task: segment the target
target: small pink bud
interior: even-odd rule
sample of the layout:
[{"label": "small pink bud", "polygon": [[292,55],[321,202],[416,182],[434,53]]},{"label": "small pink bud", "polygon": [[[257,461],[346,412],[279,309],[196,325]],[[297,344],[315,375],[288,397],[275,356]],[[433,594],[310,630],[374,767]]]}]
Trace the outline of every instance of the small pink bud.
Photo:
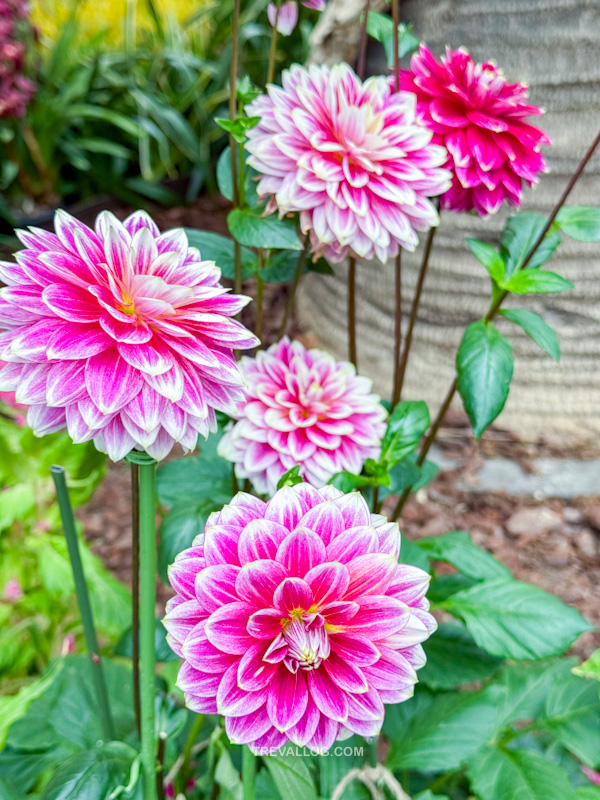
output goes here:
[{"label": "small pink bud", "polygon": [[16,579],[10,579],[7,583],[4,590],[4,597],[6,600],[13,601],[19,600],[24,594],[22,589],[20,585]]},{"label": "small pink bud", "polygon": [[169,782],[165,784],[165,794],[167,798],[174,798],[175,796],[175,789],[174,784],[173,782]]},{"label": "small pink bud", "polygon": [[75,638],[73,634],[67,634],[63,639],[61,646],[60,652],[60,656],[65,657],[72,654],[75,648]]},{"label": "small pink bud", "polygon": [[582,771],[594,785],[600,786],[600,772],[594,770],[586,766],[582,765],[581,768]]},{"label": "small pink bud", "polygon": [[193,777],[189,779],[189,780],[186,787],[186,791],[192,791],[195,787],[197,781],[195,777]]},{"label": "small pink bud", "polygon": [[277,16],[277,7],[275,3],[271,2],[268,7],[267,13],[270,24],[274,26],[277,19],[277,30],[281,35],[286,36],[290,35],[296,26],[298,19],[298,6],[296,0],[289,0],[280,5],[279,12]]},{"label": "small pink bud", "polygon": [[324,11],[326,4],[326,0],[302,0],[302,5],[307,8],[318,11]]}]

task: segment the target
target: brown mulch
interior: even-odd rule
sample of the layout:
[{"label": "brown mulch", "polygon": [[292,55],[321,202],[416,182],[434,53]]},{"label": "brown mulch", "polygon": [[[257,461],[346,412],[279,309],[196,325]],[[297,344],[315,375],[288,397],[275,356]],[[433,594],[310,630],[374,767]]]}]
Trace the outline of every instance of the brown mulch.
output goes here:
[{"label": "brown mulch", "polygon": [[[439,443],[447,457],[458,460],[458,469],[438,474],[434,481],[411,498],[405,507],[401,523],[403,534],[414,540],[458,529],[467,530],[477,544],[487,549],[508,566],[517,578],[537,585],[575,606],[594,624],[600,627],[600,497],[569,499],[537,499],[530,496],[512,497],[500,492],[471,493],[455,488],[459,474],[476,470],[484,456],[502,455],[517,461],[526,471],[534,458],[540,455],[566,455],[542,442],[524,443],[506,431],[490,429],[476,445],[462,417],[456,416],[440,432]],[[77,512],[94,550],[119,579],[129,585],[131,565],[130,532],[130,481],[126,464],[112,465],[105,479],[89,503]],[[202,197],[187,207],[153,210],[153,215],[161,229],[180,226],[200,228],[226,234],[226,216],[229,206],[226,201]],[[276,338],[287,297],[287,288],[273,284],[265,286],[264,342],[269,343]],[[582,635],[573,650],[581,658],[600,646],[600,632]],[[159,598],[161,607],[172,592],[168,587],[160,587]],[[303,335],[293,318],[288,331],[295,336]],[[244,313],[244,323],[252,325],[252,304]],[[130,210],[118,207],[112,209],[122,219]],[[246,293],[255,294],[251,281],[243,286]]]}]

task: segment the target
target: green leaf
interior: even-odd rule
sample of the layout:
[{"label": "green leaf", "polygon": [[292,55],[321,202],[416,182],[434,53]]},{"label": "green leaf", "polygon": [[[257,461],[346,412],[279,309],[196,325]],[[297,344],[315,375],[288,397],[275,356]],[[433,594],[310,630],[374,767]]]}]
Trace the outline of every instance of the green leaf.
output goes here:
[{"label": "green leaf", "polygon": [[227,750],[223,750],[219,758],[215,771],[215,780],[220,788],[219,796],[225,800],[242,800],[242,784],[240,774],[235,767],[232,761],[230,752]]},{"label": "green leaf", "polygon": [[541,715],[550,688],[555,682],[560,681],[568,674],[572,660],[564,658],[558,660],[505,664],[493,681],[501,689],[497,706],[496,731],[500,733],[513,722],[521,720],[535,719]]},{"label": "green leaf", "polygon": [[556,273],[545,270],[541,270],[526,269],[518,272],[511,277],[503,286],[505,290],[521,295],[547,293],[556,293],[575,288],[574,284]]},{"label": "green leaf", "polygon": [[[233,185],[232,180],[230,147],[228,145],[218,158],[216,173],[219,190],[224,197],[229,200],[233,200]],[[244,195],[246,203],[252,207],[257,207],[259,204],[257,193],[257,181],[254,179],[259,175],[256,171],[245,163]],[[239,152],[236,151],[236,158],[239,178],[239,173],[240,161]]]},{"label": "green leaf", "polygon": [[418,546],[425,551],[429,558],[435,561],[443,561],[451,564],[464,574],[478,581],[490,578],[503,577],[511,578],[511,572],[490,553],[474,544],[466,531],[452,531],[440,536],[417,539]]},{"label": "green leaf", "polygon": [[[166,640],[166,630],[160,617],[155,619],[155,657],[158,662],[166,663],[178,661],[178,658],[169,646]],[[132,646],[132,631],[131,627],[120,639],[115,648],[115,654],[127,658],[131,658],[133,653]]]},{"label": "green leaf", "polygon": [[508,396],[513,372],[513,361],[511,344],[497,330],[491,323],[477,321],[468,326],[460,343],[456,358],[457,378],[457,387],[477,440],[502,411]]},{"label": "green leaf", "polygon": [[14,723],[25,715],[33,701],[44,694],[56,679],[64,666],[64,662],[59,661],[52,665],[44,675],[35,681],[21,688],[15,695],[0,697],[0,749],[4,746],[9,729]]},{"label": "green leaf", "polygon": [[505,269],[504,259],[492,245],[472,238],[467,238],[466,241],[473,254],[487,269],[493,281],[500,285],[503,281]]},{"label": "green leaf", "polygon": [[103,800],[110,800],[115,789],[128,783],[131,766],[137,752],[123,742],[111,742],[100,747],[75,754],[66,760],[53,775],[42,794],[41,800]]},{"label": "green leaf", "polygon": [[593,679],[600,681],[600,648],[599,650],[594,651],[588,660],[582,663],[580,666],[573,668],[573,673],[584,678]]},{"label": "green leaf", "polygon": [[[357,748],[365,751],[364,740],[355,735],[341,743],[335,744],[341,748],[331,757],[318,758],[317,762],[319,770],[319,797],[324,798],[330,798],[339,784],[352,769],[363,768],[366,759],[356,752]],[[343,800],[371,800],[371,794],[363,784],[357,781],[352,781],[344,790]],[[346,748],[351,748],[349,752]]]},{"label": "green leaf", "polygon": [[277,484],[277,491],[285,486],[293,486],[303,482],[303,477],[299,475],[300,465],[296,465],[285,472],[279,480]]},{"label": "green leaf", "polygon": [[523,660],[544,658],[562,653],[573,643],[580,634],[593,628],[575,608],[566,605],[556,597],[532,585],[506,578],[498,578],[479,583],[469,589],[451,596],[440,606],[463,620],[477,644],[492,655]]},{"label": "green leaf", "polygon": [[436,575],[432,583],[428,592],[428,598],[432,603],[437,604],[441,603],[457,592],[467,589],[474,585],[476,581],[458,572],[453,574],[448,574]]},{"label": "green leaf", "polygon": [[389,417],[387,428],[382,441],[380,463],[386,463],[392,467],[416,449],[422,436],[430,425],[430,417],[427,405],[424,401],[402,401],[396,405]]},{"label": "green leaf", "polygon": [[214,117],[215,121],[219,127],[228,132],[238,143],[242,144],[247,140],[246,131],[251,129],[257,125],[260,121],[261,117],[239,117],[234,120],[228,118]]},{"label": "green leaf", "polygon": [[[506,263],[505,278],[509,278],[521,268],[531,250],[537,241],[546,224],[546,218],[542,215],[529,212],[519,212],[508,219],[501,237],[501,252]],[[561,241],[559,232],[552,232],[545,237],[528,264],[528,269],[533,269],[547,262]]]},{"label": "green leaf", "polygon": [[10,527],[17,520],[24,520],[35,508],[35,496],[33,484],[19,483],[17,485],[1,489],[0,500],[0,531]]},{"label": "green leaf", "polygon": [[457,768],[478,749],[491,733],[495,718],[497,693],[494,687],[479,691],[437,696],[423,712],[415,715],[408,725],[393,739],[386,765],[391,769],[414,769],[430,772],[450,771]]},{"label": "green leaf", "polygon": [[[287,283],[293,280],[298,265],[299,253],[295,250],[292,251],[286,250],[271,256],[266,266],[260,270],[260,275],[265,283]],[[306,264],[302,273],[308,272]]]},{"label": "green leaf", "polygon": [[575,796],[577,800],[600,800],[600,786],[594,786],[590,785],[588,786],[581,786],[576,788],[575,792]]},{"label": "green leaf", "polygon": [[[185,230],[190,246],[198,248],[203,260],[214,261],[221,270],[224,277],[233,280],[235,275],[235,261],[234,257],[235,247],[234,241],[230,238],[208,231],[186,228]],[[246,280],[255,273],[256,265],[256,258],[253,252],[242,246],[241,250],[242,272],[242,280]]]},{"label": "green leaf", "polygon": [[401,549],[399,559],[399,563],[407,564],[418,567],[428,573],[431,573],[431,568],[428,560],[426,556],[416,543],[403,534],[401,537]]},{"label": "green leaf", "polygon": [[306,762],[305,758],[286,753],[285,755],[274,755],[268,756],[264,759],[268,770],[280,794],[282,800],[317,800],[316,788]]},{"label": "green leaf", "polygon": [[542,317],[533,311],[522,309],[503,309],[499,312],[508,319],[521,327],[531,338],[536,343],[547,353],[558,362],[560,359],[560,346],[558,337],[553,329],[544,321]]},{"label": "green leaf", "polygon": [[424,645],[428,663],[419,671],[419,681],[436,690],[448,690],[464,684],[487,679],[495,673],[502,663],[501,659],[491,656],[477,646],[468,632],[461,626],[454,623],[441,623],[436,631]]},{"label": "green leaf", "polygon": [[178,554],[191,546],[195,538],[204,532],[207,519],[211,512],[217,510],[218,506],[208,499],[196,504],[185,502],[176,505],[170,509],[161,522],[158,551],[158,569],[160,578],[164,583],[168,583],[167,569],[169,565],[173,563]]},{"label": "green leaf", "polygon": [[286,218],[280,220],[275,214],[264,217],[257,211],[241,209],[235,209],[228,214],[227,222],[231,235],[241,244],[251,247],[280,249],[301,250],[302,246],[297,234],[297,228],[295,220]]},{"label": "green leaf", "polygon": [[263,90],[253,84],[249,76],[246,73],[238,82],[236,92],[236,99],[244,105],[248,104],[262,93]]},{"label": "green leaf", "polygon": [[347,471],[345,472],[337,473],[327,482],[345,494],[368,487],[379,485],[379,479],[375,477],[363,475],[356,475]]},{"label": "green leaf", "polygon": [[232,480],[232,464],[218,455],[216,451],[220,438],[219,434],[213,434],[203,445],[199,456],[181,458],[159,467],[157,474],[157,490],[159,501],[169,507],[184,502],[196,507],[203,500],[212,502],[218,507],[230,502],[233,493]]},{"label": "green leaf", "polygon": [[[393,67],[394,63],[394,28],[392,18],[378,12],[370,11],[368,15],[367,26],[367,31],[368,35],[380,42],[383,45],[386,55],[387,62],[389,67]],[[411,26],[400,24],[398,27],[398,50],[401,58],[407,55],[418,48],[419,44],[419,40],[411,33]]]},{"label": "green leaf", "polygon": [[541,725],[546,729],[565,747],[590,767],[595,768],[600,766],[600,700],[597,685],[569,674],[563,680],[554,683],[547,698],[544,715],[540,721]]},{"label": "green leaf", "polygon": [[511,750],[486,747],[472,758],[469,764],[468,773],[474,790],[481,800],[575,800],[574,788],[570,785],[566,771],[547,760],[541,754],[528,750]]},{"label": "green leaf", "polygon": [[577,240],[588,242],[596,242],[600,241],[600,208],[585,206],[574,206],[572,207],[563,207],[558,213],[555,222],[564,233]]}]

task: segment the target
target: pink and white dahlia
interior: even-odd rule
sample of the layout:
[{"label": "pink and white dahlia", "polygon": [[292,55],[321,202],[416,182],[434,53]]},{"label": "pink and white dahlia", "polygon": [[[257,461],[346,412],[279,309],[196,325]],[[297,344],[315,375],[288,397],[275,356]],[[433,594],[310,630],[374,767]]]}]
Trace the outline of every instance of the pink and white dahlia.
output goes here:
[{"label": "pink and white dahlia", "polygon": [[183,228],[161,233],[146,212],[135,212],[122,223],[108,211],[99,215],[94,231],[61,210],[55,213],[55,233],[34,228],[16,233],[26,247],[16,254],[16,262],[0,262],[0,279],[9,286],[0,290],[0,359],[9,362],[0,372],[0,391],[16,391],[16,401],[30,405],[27,420],[38,436],[66,428],[75,443],[91,440],[114,460],[122,459],[132,448],[144,449],[157,460],[166,456],[177,440],[187,451],[195,447],[199,433],[205,436],[216,427],[215,410],[235,412],[243,381],[232,354],[232,349],[254,347],[258,340],[232,318],[249,300],[245,297],[231,297],[219,283],[220,272],[212,262],[202,261],[198,249],[190,247]]},{"label": "pink and white dahlia", "polygon": [[445,147],[448,152],[447,166],[453,173],[452,187],[442,196],[442,207],[457,211],[474,210],[482,216],[495,213],[505,200],[513,206],[520,206],[523,182],[531,186],[536,182],[538,173],[547,171],[547,165],[540,151],[540,146],[551,144],[545,133],[525,121],[527,117],[542,115],[542,109],[527,102],[527,88],[523,83],[509,84],[494,63],[477,64],[465,49],[448,50],[439,62],[424,44],[420,49],[411,59],[411,69],[401,72],[401,88],[417,95],[417,117],[434,134],[433,141]]},{"label": "pink and white dahlia", "polygon": [[248,132],[248,163],[260,173],[259,195],[271,198],[266,211],[278,210],[280,216],[299,211],[302,230],[309,233],[314,254],[339,262],[346,254],[385,261],[396,254],[400,246],[411,251],[418,245],[417,231],[424,231],[438,223],[438,214],[428,198],[444,193],[450,185],[450,173],[440,167],[448,157],[444,148],[431,143],[432,133],[416,122],[414,96],[407,93],[393,93],[385,78],[375,77],[362,82],[347,64],[332,67],[312,65],[306,68],[294,64],[282,77],[283,88],[272,85],[248,107],[248,114],[261,117],[260,123]]},{"label": "pink and white dahlia", "polygon": [[291,342],[287,337],[252,358],[241,358],[240,365],[246,382],[245,399],[237,405],[237,421],[219,442],[219,453],[234,463],[237,478],[249,478],[258,493],[272,495],[276,490],[278,481],[286,471],[298,464],[300,474],[314,486],[324,486],[334,474],[344,471],[359,474],[367,458],[377,458],[385,428],[386,412],[377,395],[372,394],[372,381],[356,374],[356,368],[349,362],[338,362],[328,353],[315,349],[308,350],[298,341]]},{"label": "pink and white dahlia", "polygon": [[330,485],[318,490],[306,483],[280,489],[268,503],[242,492],[208,520],[204,534],[178,556],[168,575],[177,595],[169,601],[164,622],[171,647],[184,661],[177,680],[189,707],[199,713],[222,713],[230,740],[264,753],[290,742],[317,750],[328,749],[337,738],[353,733],[372,737],[381,730],[385,703],[398,703],[412,696],[418,670],[426,661],[421,644],[437,627],[425,596],[430,576],[416,567],[399,564],[400,536],[398,525],[370,512],[360,493],[343,494]]}]

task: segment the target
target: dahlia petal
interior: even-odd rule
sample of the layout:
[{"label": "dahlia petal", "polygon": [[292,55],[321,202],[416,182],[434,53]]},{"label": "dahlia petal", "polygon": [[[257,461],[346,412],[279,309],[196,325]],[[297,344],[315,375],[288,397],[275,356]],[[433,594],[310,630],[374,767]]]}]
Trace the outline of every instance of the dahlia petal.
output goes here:
[{"label": "dahlia petal", "polygon": [[85,369],[85,383],[91,399],[102,413],[109,414],[122,408],[128,403],[141,391],[143,384],[143,377],[119,356],[117,349],[113,348],[93,356],[87,361]]},{"label": "dahlia petal", "polygon": [[230,527],[224,525],[212,525],[206,527],[204,549],[206,561],[208,565],[216,565],[226,563],[239,566],[239,559],[237,553],[237,544],[239,534]]},{"label": "dahlia petal", "polygon": [[417,679],[416,671],[402,655],[387,647],[380,645],[381,658],[375,664],[362,668],[370,686],[379,689],[385,689],[389,690],[402,689],[409,685],[416,683]]},{"label": "dahlia petal", "polygon": [[217,693],[217,705],[219,713],[228,716],[244,716],[256,711],[265,704],[269,691],[265,688],[250,692],[245,691],[237,685],[237,675],[238,665],[234,664],[222,675],[215,676],[220,680]]},{"label": "dahlia petal", "polygon": [[66,424],[65,408],[51,408],[44,405],[33,405],[28,409],[27,416],[27,423],[32,429],[35,435],[39,437],[47,435],[58,431],[64,428]]},{"label": "dahlia petal", "polygon": [[246,603],[237,602],[228,604],[214,611],[207,620],[205,630],[207,638],[216,647],[224,652],[242,655],[254,642],[246,629],[248,619],[255,609]]},{"label": "dahlia petal", "polygon": [[153,390],[148,384],[144,383],[141,390],[125,407],[125,411],[134,423],[139,427],[147,432],[154,430],[159,424],[165,409],[168,401],[161,395]]},{"label": "dahlia petal", "polygon": [[297,723],[286,730],[286,734],[293,743],[302,747],[306,745],[315,735],[321,716],[317,707],[309,694],[306,708],[303,715]]},{"label": "dahlia petal", "polygon": [[235,588],[238,595],[242,600],[258,608],[263,608],[271,605],[273,601],[273,595],[278,586],[287,578],[289,573],[285,566],[277,561],[263,559],[258,561],[247,563],[243,566],[236,577]]},{"label": "dahlia petal", "polygon": [[48,364],[32,364],[26,366],[22,373],[18,386],[16,388],[15,398],[17,403],[29,405],[42,404],[46,401],[46,391],[49,368]]},{"label": "dahlia petal", "polygon": [[239,568],[230,564],[216,564],[218,565],[207,566],[195,576],[195,590],[196,598],[201,608],[209,614],[222,606],[239,600],[235,587],[236,578],[239,572]]},{"label": "dahlia petal", "polygon": [[196,601],[195,584],[196,575],[206,566],[206,560],[202,557],[196,557],[194,558],[181,558],[177,560],[169,566],[168,571],[169,582],[172,588],[186,600],[192,600]]},{"label": "dahlia petal", "polygon": [[124,458],[134,447],[136,442],[126,429],[118,418],[114,418],[103,427],[101,433],[103,445],[98,447],[97,437],[94,439],[96,446],[104,452],[114,461],[118,461]]},{"label": "dahlia petal", "polygon": [[167,612],[163,620],[163,623],[169,635],[178,642],[183,643],[191,632],[206,616],[200,609],[195,599],[193,600],[186,600],[176,597],[177,603],[170,602],[167,606]]},{"label": "dahlia petal", "polygon": [[346,632],[361,634],[376,642],[394,634],[406,627],[410,616],[410,608],[395,598],[374,595],[369,597],[361,598],[359,610],[346,625]]},{"label": "dahlia petal", "polygon": [[255,711],[244,716],[230,717],[225,717],[225,730],[228,737],[232,744],[248,744],[254,742],[265,734],[272,728],[272,724],[268,714],[265,708],[260,708]]},{"label": "dahlia petal", "polygon": [[326,752],[332,747],[339,734],[340,726],[337,722],[321,714],[315,733],[311,739],[305,745],[312,751]]},{"label": "dahlia petal", "polygon": [[282,623],[285,621],[280,611],[272,608],[262,609],[253,613],[248,620],[247,627],[248,632],[254,637],[260,639],[272,639],[280,635],[283,627]]},{"label": "dahlia petal", "polygon": [[351,732],[362,736],[366,738],[371,738],[379,735],[383,722],[382,720],[372,720],[370,721],[357,719],[349,716],[344,724]]},{"label": "dahlia petal", "polygon": [[377,689],[370,687],[368,692],[360,694],[349,694],[348,698],[349,716],[355,719],[370,721],[383,721],[385,711],[381,696]]},{"label": "dahlia petal", "polygon": [[397,562],[396,557],[381,553],[373,553],[356,557],[350,561],[346,565],[351,581],[345,594],[345,600],[353,600],[368,594],[384,594],[396,570]]},{"label": "dahlia petal", "polygon": [[220,673],[210,673],[202,672],[192,667],[188,662],[184,661],[179,671],[176,685],[184,692],[189,692],[198,697],[214,697],[219,687],[222,678]]},{"label": "dahlia petal", "polygon": [[301,669],[292,674],[285,666],[281,665],[276,668],[276,672],[268,690],[267,703],[267,711],[274,727],[283,732],[295,725],[301,720],[307,708],[309,696],[305,674]]},{"label": "dahlia petal", "polygon": [[195,713],[200,714],[212,714],[216,715],[218,711],[215,697],[198,697],[190,693],[185,693],[184,697],[186,706]]},{"label": "dahlia petal", "polygon": [[137,321],[132,323],[118,320],[112,315],[104,311],[99,318],[99,322],[101,327],[105,333],[118,343],[122,343],[134,346],[142,345],[148,342],[152,339],[152,332],[149,326],[144,322]]},{"label": "dahlia petal", "polygon": [[84,380],[85,364],[68,361],[54,364],[50,366],[47,378],[45,400],[49,406],[66,406],[83,398],[87,394]]},{"label": "dahlia petal", "polygon": [[196,669],[202,671],[210,673],[222,673],[238,660],[236,656],[225,653],[218,649],[206,638],[204,630],[205,623],[204,619],[190,631],[184,641],[181,650],[182,657]]},{"label": "dahlia petal", "polygon": [[353,618],[357,613],[360,607],[358,603],[346,601],[334,601],[320,608],[320,613],[324,618],[327,624],[332,627],[345,626],[347,622]]},{"label": "dahlia petal", "polygon": [[361,670],[361,668],[351,662],[346,661],[334,652],[331,652],[328,658],[323,662],[323,666],[330,678],[339,688],[348,692],[356,694],[366,692],[369,687],[365,675]]},{"label": "dahlia petal", "polygon": [[102,354],[113,344],[111,338],[103,331],[95,327],[84,325],[71,325],[65,322],[48,334],[46,351],[48,359],[55,360],[72,360],[85,359]]},{"label": "dahlia petal", "polygon": [[368,638],[362,635],[354,633],[336,633],[331,639],[331,646],[333,651],[343,659],[360,667],[369,666],[375,663],[380,657],[380,651]]},{"label": "dahlia petal", "polygon": [[238,686],[245,691],[256,691],[271,686],[275,675],[279,668],[277,664],[273,664],[265,661],[263,657],[268,646],[262,642],[253,645],[247,650],[239,661],[238,665],[237,680]]},{"label": "dahlia petal", "polygon": [[396,597],[408,605],[410,605],[424,597],[430,582],[431,576],[423,570],[409,565],[402,564],[398,564],[391,582],[386,591],[389,596]]},{"label": "dahlia petal", "polygon": [[265,514],[265,518],[281,524],[290,531],[295,528],[303,514],[308,510],[299,495],[290,487],[284,487],[268,502]]},{"label": "dahlia petal", "polygon": [[43,300],[47,307],[60,317],[70,322],[92,323],[97,321],[101,310],[95,298],[88,292],[78,287],[67,284],[60,284],[56,283],[45,287],[42,293]]},{"label": "dahlia petal", "polygon": [[279,731],[272,726],[268,732],[251,743],[247,744],[252,752],[258,755],[273,754],[287,742],[287,735]]},{"label": "dahlia petal", "polygon": [[303,577],[316,565],[326,560],[326,550],[321,538],[314,532],[306,528],[297,528],[284,539],[278,549],[276,557],[277,561],[284,565],[292,577]]},{"label": "dahlia petal", "polygon": [[288,529],[278,523],[262,519],[256,519],[250,521],[243,529],[238,542],[238,555],[242,564],[263,559],[275,559],[278,547],[289,533]]},{"label": "dahlia petal", "polygon": [[273,605],[279,610],[286,615],[291,615],[296,611],[307,611],[313,604],[313,593],[309,584],[305,581],[299,578],[286,578],[276,588],[273,595]]},{"label": "dahlia petal", "polygon": [[370,525],[370,512],[367,504],[360,492],[355,491],[344,495],[334,501],[342,513],[346,528],[352,527]]},{"label": "dahlia petal", "polygon": [[364,554],[376,553],[378,549],[378,538],[376,530],[373,526],[359,526],[349,528],[332,540],[326,549],[327,557],[327,561],[339,561],[345,564]]},{"label": "dahlia petal", "polygon": [[322,530],[326,533],[322,540],[327,547],[329,541],[339,535],[344,529],[344,520],[340,509],[333,501],[325,501],[313,507],[303,515],[299,521],[299,524],[312,530]]},{"label": "dahlia petal", "polygon": [[308,688],[313,700],[324,717],[339,722],[344,723],[348,716],[348,698],[346,692],[340,689],[324,669],[317,669],[308,672]]},{"label": "dahlia petal", "polygon": [[316,566],[309,570],[305,576],[305,580],[312,590],[313,600],[314,605],[319,607],[335,601],[341,600],[344,596],[350,582],[350,576],[347,567],[343,564],[337,563],[323,563]]}]

